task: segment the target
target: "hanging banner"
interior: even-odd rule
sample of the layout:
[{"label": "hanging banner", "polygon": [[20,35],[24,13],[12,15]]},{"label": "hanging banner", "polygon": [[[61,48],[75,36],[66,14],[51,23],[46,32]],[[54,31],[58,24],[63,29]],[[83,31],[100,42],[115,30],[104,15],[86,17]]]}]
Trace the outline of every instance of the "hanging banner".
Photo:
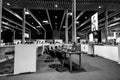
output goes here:
[{"label": "hanging banner", "polygon": [[94,31],[98,30],[98,13],[95,13],[91,18],[91,31]]}]

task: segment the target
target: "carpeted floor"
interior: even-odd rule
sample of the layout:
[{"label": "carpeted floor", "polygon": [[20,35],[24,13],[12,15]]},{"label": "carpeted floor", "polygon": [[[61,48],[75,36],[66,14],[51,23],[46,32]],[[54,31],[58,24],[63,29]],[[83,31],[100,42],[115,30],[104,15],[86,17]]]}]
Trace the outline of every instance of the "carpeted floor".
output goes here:
[{"label": "carpeted floor", "polygon": [[[80,72],[76,72],[72,73],[68,71],[64,72],[59,72],[52,68],[51,69],[48,65],[51,63],[46,63],[44,62],[45,56],[41,56],[38,60],[37,67],[37,72],[35,73],[29,73],[17,75],[11,76],[2,76],[1,75],[0,80],[120,80],[120,64],[118,64],[115,62],[99,57],[91,57],[85,54],[83,55],[82,56],[82,67],[85,71]],[[78,56],[73,54],[72,59],[75,62],[73,63],[78,63],[79,59],[78,61]]]}]

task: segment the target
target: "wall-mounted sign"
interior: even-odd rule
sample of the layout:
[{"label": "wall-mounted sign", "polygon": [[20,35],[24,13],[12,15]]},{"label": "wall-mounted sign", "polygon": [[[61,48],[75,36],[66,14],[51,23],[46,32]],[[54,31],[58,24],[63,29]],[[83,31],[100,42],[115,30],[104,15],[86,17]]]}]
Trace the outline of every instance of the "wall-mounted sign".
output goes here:
[{"label": "wall-mounted sign", "polygon": [[94,42],[93,33],[90,33],[89,36],[89,42]]},{"label": "wall-mounted sign", "polygon": [[94,31],[98,30],[98,13],[95,13],[91,18],[91,31]]}]

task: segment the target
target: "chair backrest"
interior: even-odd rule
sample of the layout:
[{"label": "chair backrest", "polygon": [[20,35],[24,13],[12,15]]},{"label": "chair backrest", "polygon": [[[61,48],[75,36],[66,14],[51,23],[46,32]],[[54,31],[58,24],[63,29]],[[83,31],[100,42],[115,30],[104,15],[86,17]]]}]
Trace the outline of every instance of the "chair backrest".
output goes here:
[{"label": "chair backrest", "polygon": [[81,44],[77,44],[77,50],[75,51],[81,51]]}]

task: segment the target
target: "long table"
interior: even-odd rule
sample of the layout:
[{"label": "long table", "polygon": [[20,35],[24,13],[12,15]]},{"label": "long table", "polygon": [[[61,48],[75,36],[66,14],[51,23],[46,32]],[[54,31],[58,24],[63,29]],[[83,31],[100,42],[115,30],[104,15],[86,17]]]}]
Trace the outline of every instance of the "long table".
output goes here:
[{"label": "long table", "polygon": [[80,51],[77,51],[73,52],[67,52],[67,53],[69,56],[70,67],[70,71],[74,71],[72,69],[72,63],[71,56],[75,54],[79,55],[79,70],[81,70],[81,52]]}]

